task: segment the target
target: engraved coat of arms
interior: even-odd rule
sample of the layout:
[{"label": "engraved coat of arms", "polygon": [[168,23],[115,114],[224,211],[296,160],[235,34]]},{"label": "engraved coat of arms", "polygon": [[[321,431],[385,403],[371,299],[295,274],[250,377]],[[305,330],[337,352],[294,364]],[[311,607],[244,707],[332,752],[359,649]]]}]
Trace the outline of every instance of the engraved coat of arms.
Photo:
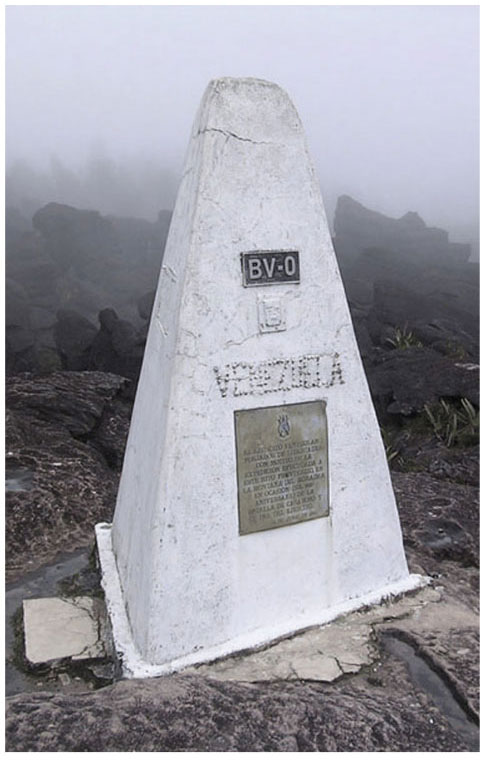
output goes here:
[{"label": "engraved coat of arms", "polygon": [[288,416],[287,414],[283,414],[278,416],[278,433],[281,438],[287,437],[290,433],[291,427]]}]

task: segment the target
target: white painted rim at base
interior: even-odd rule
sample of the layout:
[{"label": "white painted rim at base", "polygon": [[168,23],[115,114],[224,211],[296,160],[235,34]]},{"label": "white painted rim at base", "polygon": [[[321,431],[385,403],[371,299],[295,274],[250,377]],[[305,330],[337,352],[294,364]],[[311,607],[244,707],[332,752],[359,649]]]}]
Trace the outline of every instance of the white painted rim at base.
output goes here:
[{"label": "white painted rim at base", "polygon": [[370,605],[377,604],[387,598],[423,587],[430,582],[429,578],[416,574],[411,574],[398,581],[330,608],[325,609],[321,615],[302,619],[297,629],[294,625],[292,631],[281,626],[264,631],[247,633],[213,647],[201,649],[167,663],[161,664],[150,664],[143,659],[134,642],[124,602],[115,558],[112,547],[111,523],[100,523],[95,526],[97,546],[102,575],[101,582],[105,595],[105,600],[111,624],[115,650],[121,662],[123,677],[128,678],[142,678],[155,677],[172,673],[192,665],[204,663],[249,649],[272,643],[279,638],[293,635],[307,628],[323,625],[342,615]]}]

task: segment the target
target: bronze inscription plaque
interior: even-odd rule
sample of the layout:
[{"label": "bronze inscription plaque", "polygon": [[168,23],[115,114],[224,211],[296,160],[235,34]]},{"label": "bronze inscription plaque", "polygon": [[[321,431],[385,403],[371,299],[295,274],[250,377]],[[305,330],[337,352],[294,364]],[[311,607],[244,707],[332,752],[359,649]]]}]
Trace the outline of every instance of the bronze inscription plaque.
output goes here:
[{"label": "bronze inscription plaque", "polygon": [[239,533],[243,535],[327,516],[329,512],[328,483],[328,451],[326,405],[324,401],[307,402],[245,410],[235,412],[235,422],[239,515]]}]

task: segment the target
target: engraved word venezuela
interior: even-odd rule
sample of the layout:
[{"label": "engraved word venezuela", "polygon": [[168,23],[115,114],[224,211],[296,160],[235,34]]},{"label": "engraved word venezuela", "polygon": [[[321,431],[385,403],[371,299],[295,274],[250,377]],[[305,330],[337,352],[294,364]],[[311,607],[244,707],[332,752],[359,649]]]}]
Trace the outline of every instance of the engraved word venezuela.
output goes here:
[{"label": "engraved word venezuela", "polygon": [[215,366],[214,370],[218,386],[222,397],[233,396],[258,395],[281,391],[288,391],[295,388],[305,388],[330,387],[338,383],[344,384],[343,373],[339,359],[339,354],[312,354],[291,358],[275,359],[258,362],[237,362],[225,365],[222,369]]}]

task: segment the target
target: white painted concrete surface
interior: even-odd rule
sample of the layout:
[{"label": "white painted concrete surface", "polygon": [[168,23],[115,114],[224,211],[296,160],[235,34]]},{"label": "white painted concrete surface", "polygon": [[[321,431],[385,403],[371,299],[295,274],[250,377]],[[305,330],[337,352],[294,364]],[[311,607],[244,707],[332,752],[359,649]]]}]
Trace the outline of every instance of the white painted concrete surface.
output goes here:
[{"label": "white painted concrete surface", "polygon": [[[419,577],[409,577],[387,464],[332,245],[318,184],[308,155],[301,122],[288,96],[274,84],[252,79],[220,79],[209,84],[196,119],[164,257],[128,441],[113,526],[97,530],[106,593],[111,612],[121,621],[127,611],[128,619],[114,628],[122,635],[126,673],[136,675],[168,672],[329,620],[339,612],[418,585]],[[327,517],[249,535],[239,536],[234,411],[314,400],[327,401],[331,514]],[[257,250],[299,250],[301,284],[243,288],[240,253]],[[284,319],[279,329],[262,331],[262,299],[269,298],[272,320],[280,308]],[[275,366],[287,369],[281,375],[275,375]]]},{"label": "white painted concrete surface", "polygon": [[[190,668],[196,664],[211,662],[207,669],[203,668],[201,673],[218,678],[218,674],[232,669],[225,657],[235,652],[245,651],[241,661],[247,673],[245,677],[239,665],[235,669],[235,680],[248,680],[248,672],[255,663],[253,680],[271,680],[289,676],[289,664],[285,655],[288,649],[295,650],[296,640],[285,636],[290,633],[288,625],[264,629],[258,638],[253,634],[240,636],[234,639],[207,649],[203,652],[197,651],[165,663],[156,664],[148,662],[141,654],[134,641],[112,547],[111,524],[101,523],[95,527],[99,555],[103,573],[102,584],[106,593],[106,604],[111,623],[116,652],[121,663],[124,676],[128,678],[138,678],[155,677]],[[327,646],[327,635],[320,626],[362,608],[389,602],[397,596],[427,585],[429,579],[413,573],[406,581],[402,580],[364,596],[347,601],[322,611],[316,619],[309,619],[307,623],[294,630],[307,632],[301,635],[306,637],[305,650],[313,660],[316,653],[308,643],[317,637],[322,645]],[[260,649],[262,645],[285,638],[280,644],[275,644],[271,652],[267,649],[253,654],[247,650]],[[313,680],[321,680],[323,663],[314,669]],[[268,660],[272,660],[277,650],[276,669],[269,673]],[[336,656],[336,643],[323,656],[327,658]],[[383,616],[394,617],[389,604],[383,609]],[[405,601],[404,606],[414,605],[414,596],[411,602]],[[348,619],[344,619],[342,625],[348,625]],[[260,668],[260,677],[256,674]],[[304,670],[299,677],[304,677]]]}]

